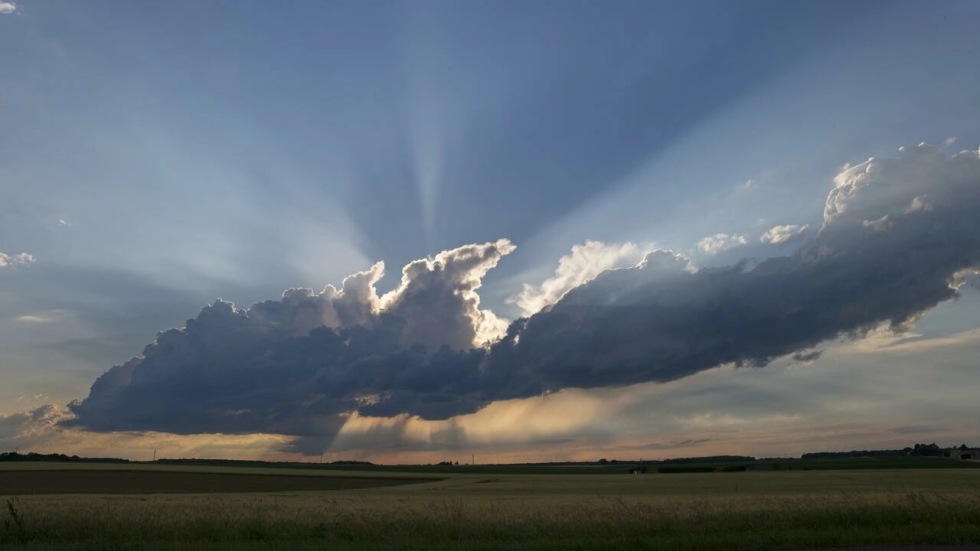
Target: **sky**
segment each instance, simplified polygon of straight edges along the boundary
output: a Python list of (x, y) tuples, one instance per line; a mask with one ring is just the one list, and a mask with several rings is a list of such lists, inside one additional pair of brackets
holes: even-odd
[(980, 372), (980, 67), (980, 5), (970, 0), (933, 2), (548, 2), (161, 2), (0, 0), (0, 449), (98, 456), (361, 460), (384, 462), (589, 460), (733, 454), (784, 456), (816, 451), (903, 447), (919, 442), (980, 445)]

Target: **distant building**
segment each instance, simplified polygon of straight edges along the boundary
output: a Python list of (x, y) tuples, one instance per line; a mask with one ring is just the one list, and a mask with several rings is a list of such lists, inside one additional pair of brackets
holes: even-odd
[(950, 458), (957, 460), (980, 460), (980, 448), (952, 448), (949, 453)]

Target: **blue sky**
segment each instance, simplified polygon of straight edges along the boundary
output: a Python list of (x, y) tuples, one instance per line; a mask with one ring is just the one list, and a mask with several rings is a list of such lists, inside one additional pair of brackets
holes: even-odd
[[(506, 322), (523, 314), (518, 296), (525, 283), (537, 290), (575, 246), (594, 240), (604, 244), (569, 279), (580, 284), (602, 267), (628, 267), (654, 249), (669, 249), (701, 268), (790, 254), (824, 225), (826, 199), (842, 169), (925, 142), (947, 157), (980, 147), (979, 6), (974, 2), (296, 2), (277, 6), (256, 2), (0, 2), (0, 251), (11, 259), (0, 270), (0, 413), (10, 416), (41, 406), (85, 398), (95, 377), (137, 355), (163, 330), (180, 326), (218, 296), (244, 307), (296, 287), (322, 288), (384, 260), (387, 274), (377, 283), (378, 295), (398, 289), (401, 266), (466, 245), (509, 240), (517, 248), (489, 261), (479, 292), (482, 307)], [(932, 310), (913, 331), (923, 340), (958, 337), (946, 352), (966, 363), (975, 352), (976, 292), (966, 285), (961, 299)], [(502, 430), (479, 441), (506, 457), (520, 457), (527, 443)], [(706, 374), (676, 381), (643, 380), (658, 391), (694, 392)], [(662, 439), (637, 427), (603, 443)], [(605, 407), (561, 438), (585, 438)], [(473, 415), (511, 419), (500, 399)], [(597, 390), (568, 390), (560, 400), (599, 400)], [(785, 242), (762, 243), (763, 233), (784, 225)], [(366, 437), (338, 451), (374, 449)], [(538, 308), (558, 300), (540, 288)], [(263, 443), (255, 454), (269, 454), (278, 444)], [(395, 295), (387, 303), (415, 312)], [(838, 361), (829, 353), (811, 369)], [(432, 439), (422, 451), (443, 446)]]

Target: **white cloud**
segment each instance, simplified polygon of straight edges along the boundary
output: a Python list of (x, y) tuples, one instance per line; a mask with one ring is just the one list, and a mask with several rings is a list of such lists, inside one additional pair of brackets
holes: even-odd
[(12, 14), (17, 12), (17, 8), (16, 4), (12, 2), (0, 1), (0, 14)]
[(56, 309), (40, 310), (30, 314), (19, 315), (14, 319), (18, 322), (26, 324), (40, 324), (56, 322), (64, 319), (72, 314), (70, 310)]
[(760, 242), (774, 245), (787, 242), (802, 234), (808, 229), (808, 225), (778, 225), (765, 232), (760, 238)]
[(432, 350), (446, 344), (456, 349), (465, 349), (500, 340), (511, 321), (498, 318), (493, 312), (480, 308), (480, 298), (477, 292), (482, 285), (482, 279), (502, 258), (515, 250), (516, 246), (505, 238), (495, 242), (468, 245), (441, 252), (434, 257), (414, 261), (403, 267), (401, 286), (379, 298), (382, 311), (402, 317), (406, 323), (404, 337), (406, 344), (422, 344)]
[(281, 300), (258, 303), (246, 310), (236, 310), (261, 325), (285, 331), (292, 336), (306, 335), (312, 329), (322, 326), (334, 328), (371, 325), (383, 314), (393, 314), (405, 320), (404, 345), (421, 344), (433, 350), (445, 344), (459, 350), (477, 347), (496, 341), (504, 334), (510, 321), (497, 317), (491, 310), (481, 309), (478, 291), (487, 272), (496, 266), (501, 258), (517, 248), (509, 241), (504, 239), (495, 242), (468, 245), (445, 251), (433, 257), (413, 261), (403, 268), (400, 286), (382, 296), (378, 297), (376, 284), (384, 276), (385, 266), (383, 262), (376, 263), (369, 269), (347, 277), (339, 290), (328, 284), (320, 294), (308, 289), (288, 289)]
[(35, 262), (33, 255), (23, 252), (11, 255), (0, 252), (0, 268), (21, 266), (25, 266)]
[(17, 318), (17, 321), (24, 323), (47, 323), (53, 321), (50, 318), (42, 316), (30, 315), (22, 315)]
[[(948, 160), (943, 152), (934, 147), (924, 143), (911, 148), (901, 147), (899, 159), (871, 159), (841, 172), (834, 180), (835, 187), (828, 196), (824, 212), (824, 227), (836, 222), (838, 227), (862, 225), (864, 221), (877, 221), (887, 216), (891, 219), (927, 206), (931, 208), (955, 201), (958, 194), (970, 189), (976, 182), (976, 161), (978, 154), (977, 150), (964, 151)], [(926, 195), (930, 201), (925, 202)]]
[(707, 254), (716, 254), (726, 250), (732, 249), (746, 244), (747, 242), (744, 236), (736, 234), (727, 235), (729, 234), (718, 233), (713, 236), (706, 237), (700, 240), (697, 245), (698, 249)]
[(919, 196), (914, 198), (907, 208), (904, 211), (905, 214), (921, 211), (925, 211), (932, 210), (932, 205), (926, 200), (925, 196)]
[(529, 316), (556, 302), (568, 291), (594, 278), (600, 273), (608, 270), (634, 267), (640, 263), (646, 255), (655, 249), (650, 245), (637, 245), (633, 243), (617, 244), (608, 244), (591, 240), (572, 247), (571, 253), (562, 257), (554, 275), (537, 286), (525, 284), (521, 292), (507, 299), (508, 303), (515, 304), (521, 308), (524, 316)]

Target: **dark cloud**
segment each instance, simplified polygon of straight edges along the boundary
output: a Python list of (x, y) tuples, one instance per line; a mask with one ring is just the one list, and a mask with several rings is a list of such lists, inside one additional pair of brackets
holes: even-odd
[(815, 351), (801, 352), (797, 352), (792, 355), (792, 359), (796, 362), (808, 364), (814, 362), (820, 358), (823, 352), (822, 350), (813, 350)]
[(316, 436), (336, 433), (348, 412), (387, 416), (406, 412), (430, 418), (447, 418), (461, 411), (474, 411), (486, 402), (471, 397), (480, 382), (475, 376), (486, 352), (473, 346), (486, 338), (496, 340), (507, 325), (479, 307), (478, 289), (483, 275), (515, 247), (504, 239), (494, 243), (465, 246), (407, 265), (400, 287), (379, 298), (374, 285), (383, 276), (383, 263), (347, 278), (340, 290), (328, 285), (320, 294), (306, 289), (287, 290), (280, 301), (260, 302), (245, 310), (221, 299), (206, 307), (182, 328), (161, 332), (139, 357), (114, 367), (94, 382), (87, 400), (70, 405), (78, 419), (65, 423), (102, 431), (150, 429), (183, 434), (263, 432)]
[[(904, 152), (900, 158), (869, 161), (839, 174), (826, 204), (823, 228), (789, 256), (771, 258), (751, 267), (747, 264), (695, 270), (685, 258), (665, 251), (650, 253), (639, 267), (608, 271), (565, 293), (557, 303), (508, 327), (504, 336), (490, 348), (472, 348), (492, 313), (481, 311), (476, 293), (483, 275), (513, 248), (507, 241), (462, 247), (407, 266), (401, 287), (379, 299), (372, 289), (380, 271), (353, 276), (359, 284), (322, 293), (288, 291), (283, 300), (240, 310), (219, 300), (184, 327), (161, 333), (140, 357), (110, 370), (96, 381), (87, 400), (72, 404), (76, 425), (95, 430), (151, 429), (180, 433), (261, 431), (300, 436), (299, 451), (322, 450), (353, 411), (364, 416), (416, 415), (431, 420), (472, 412), (495, 400), (535, 396), (566, 388), (609, 387), (678, 379), (719, 365), (764, 366), (775, 358), (797, 353), (800, 361), (816, 359), (816, 352), (800, 353), (839, 335), (859, 336), (885, 321), (900, 332), (927, 310), (953, 297), (962, 278), (980, 267), (980, 155), (968, 151), (950, 159), (925, 144)], [(360, 290), (349, 323), (321, 314), (336, 311), (355, 287)]]

